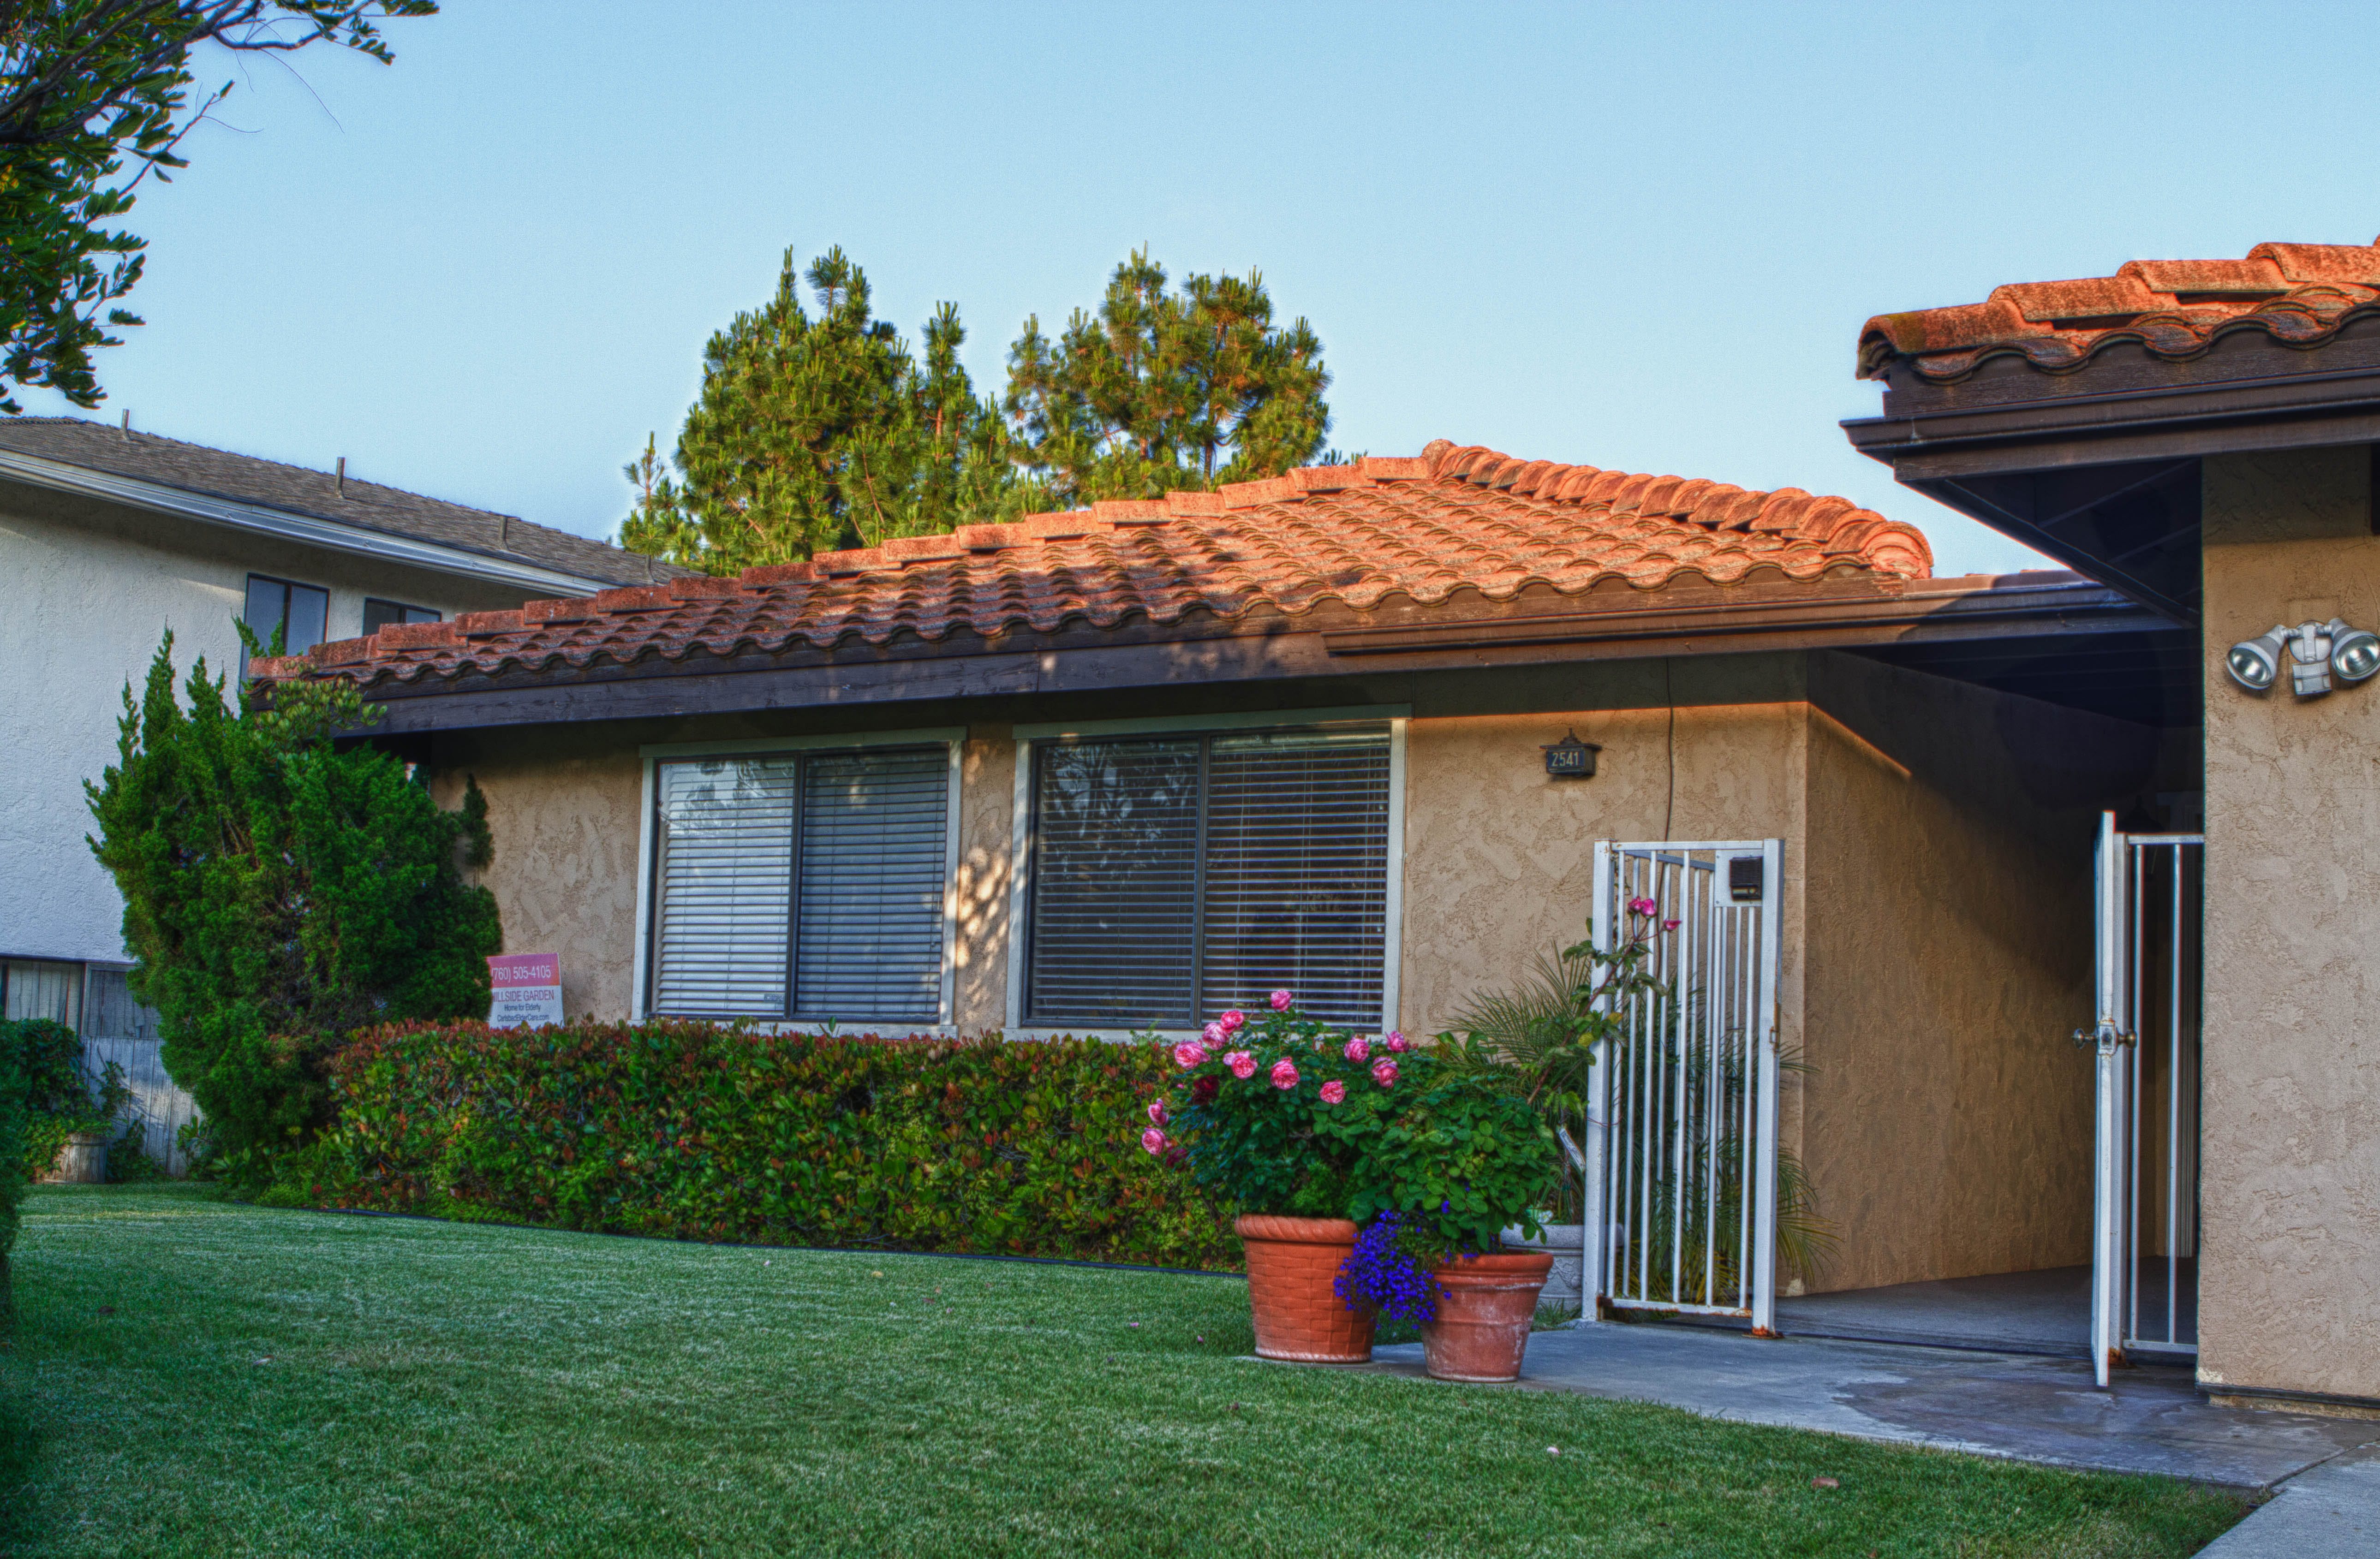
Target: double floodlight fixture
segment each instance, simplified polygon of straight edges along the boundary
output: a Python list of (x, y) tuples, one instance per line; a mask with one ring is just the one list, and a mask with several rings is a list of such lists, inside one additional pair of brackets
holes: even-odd
[(2235, 644), (2227, 654), (2226, 667), (2233, 681), (2251, 693), (2264, 694), (2273, 688), (2286, 664), (2292, 692), (2301, 698), (2317, 696), (2332, 691), (2334, 676), (2340, 683), (2359, 683), (2380, 672), (2380, 634), (2352, 627), (2336, 617), (2326, 623), (2304, 622), (2294, 628), (2279, 623), (2260, 636)]

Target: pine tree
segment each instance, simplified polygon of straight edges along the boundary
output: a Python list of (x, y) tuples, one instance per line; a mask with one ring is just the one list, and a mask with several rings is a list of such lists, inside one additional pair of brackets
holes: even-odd
[(1305, 320), (1276, 328), (1262, 276), (1187, 276), (1179, 294), (1167, 291), (1165, 271), (1142, 249), (1118, 266), (1096, 316), (1076, 310), (1054, 344), (1030, 317), (1010, 356), (1010, 388), (1004, 403), (1030, 466), (1060, 502), (1072, 504), (1107, 498), (1145, 498), (1270, 476), (1322, 456), (1330, 423), (1320, 343)]
[[(996, 514), (1016, 484), (997, 408), (977, 395), (957, 355), (965, 336), (954, 305), (943, 304), (925, 328), (926, 361), (919, 365), (890, 322), (873, 319), (865, 272), (836, 247), (798, 274), (788, 250), (775, 296), (760, 309), (740, 315), (705, 348), (703, 389), (677, 441), (674, 478), (662, 470), (652, 445), (625, 470), (640, 496), (622, 532), (623, 545), (716, 573), (808, 558), (816, 552), (945, 530), (977, 514)], [(814, 318), (802, 304), (801, 283), (807, 282), (818, 311)]]
[[(705, 351), (703, 389), (667, 462), (653, 441), (623, 471), (639, 494), (620, 535), (624, 546), (719, 574), (1111, 498), (1141, 498), (1267, 477), (1322, 456), (1330, 423), (1320, 344), (1304, 319), (1280, 328), (1261, 276), (1187, 276), (1179, 294), (1144, 250), (1118, 266), (1096, 316), (1076, 311), (1056, 343), (1029, 317), (1009, 354), (1009, 386), (1000, 405), (978, 394), (959, 357), (966, 336), (955, 304), (941, 303), (922, 329), (922, 359), (871, 308), (865, 273), (837, 247), (799, 272), (788, 250), (774, 298), (712, 337)], [(818, 313), (804, 308), (805, 281)]]

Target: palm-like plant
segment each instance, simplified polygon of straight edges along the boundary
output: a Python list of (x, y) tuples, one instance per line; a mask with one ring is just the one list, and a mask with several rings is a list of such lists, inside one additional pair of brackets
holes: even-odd
[[(1436, 1045), (1450, 1065), (1495, 1079), (1530, 1103), (1560, 1135), (1574, 1170), (1548, 1190), (1558, 1223), (1583, 1218), (1584, 1142), (1597, 1045), (1621, 1038), (1633, 1020), (1636, 1044), (1649, 1045), (1651, 1064), (1678, 1070), (1682, 1088), (1721, 1102), (1715, 1118), (1732, 1120), (1752, 1081), (1740, 1042), (1710, 1047), (1687, 1044), (1685, 1035), (1702, 1033), (1695, 993), (1678, 1000), (1650, 971), (1648, 955), (1658, 922), (1632, 907), (1632, 937), (1608, 954), (1585, 942), (1541, 955), (1507, 988), (1475, 994)], [(1706, 1238), (1706, 1222), (1725, 1227), (1740, 1218), (1742, 1140), (1721, 1130), (1713, 1145), (1712, 1196), (1678, 1183), (1671, 1121), (1654, 1123), (1663, 1149), (1650, 1154), (1651, 1228), (1670, 1228), (1689, 1253), (1681, 1291), (1739, 1289), (1731, 1254), (1706, 1275), (1703, 1252), (1733, 1243)], [(1776, 1238), (1779, 1258), (1790, 1275), (1807, 1280), (1815, 1276), (1837, 1241), (1832, 1225), (1818, 1214), (1808, 1175), (1795, 1155), (1780, 1149), (1778, 1155)], [(1631, 1229), (1630, 1263), (1645, 1259), (1645, 1231)], [(1779, 1054), (1780, 1070), (1807, 1071), (1796, 1053)], [(1657, 1015), (1655, 1033), (1644, 1030), (1647, 1015)]]

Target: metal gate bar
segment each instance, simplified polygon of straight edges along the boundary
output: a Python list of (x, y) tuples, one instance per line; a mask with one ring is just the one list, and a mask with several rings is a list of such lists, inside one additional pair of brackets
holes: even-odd
[[(1600, 1045), (1591, 1094), (1586, 1178), (1588, 1285), (1599, 1302), (1612, 1307), (1749, 1316), (1756, 1330), (1773, 1330), (1777, 986), (1779, 841), (1597, 844), (1593, 904), (1595, 946), (1609, 953), (1641, 933), (1658, 994), (1631, 998), (1621, 1013), (1618, 1037)], [(1648, 927), (1632, 917), (1626, 906), (1642, 898), (1660, 906)], [(1730, 863), (1755, 865), (1757, 876), (1735, 882)]]
[[(2198, 1154), (2204, 835), (2120, 833), (2108, 813), (2103, 816), (2098, 852), (2098, 1022), (2075, 1036), (2097, 1049), (2096, 1154), (2092, 1350), (2100, 1384), (2124, 1352), (2195, 1355), (2199, 1168)], [(2162, 1059), (2162, 1076), (2151, 1070), (2151, 1057)], [(2152, 1173), (2158, 1182), (2152, 1195), (2143, 1192)], [(2143, 1287), (2155, 1289), (2143, 1314)]]

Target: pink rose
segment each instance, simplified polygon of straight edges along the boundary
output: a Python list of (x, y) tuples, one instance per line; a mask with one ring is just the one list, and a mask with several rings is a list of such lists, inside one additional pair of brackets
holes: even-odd
[(1162, 1099), (1150, 1102), (1147, 1111), (1148, 1118), (1154, 1125), (1160, 1128), (1169, 1123), (1169, 1116), (1165, 1103)]
[(1395, 1061), (1384, 1057), (1374, 1064), (1371, 1070), (1376, 1082), (1382, 1088), (1392, 1087), (1399, 1078), (1399, 1068)]
[(1170, 1145), (1165, 1133), (1157, 1127), (1152, 1126), (1141, 1134), (1140, 1142), (1145, 1151), (1153, 1155), (1163, 1154)]
[(1292, 993), (1285, 989), (1277, 989), (1270, 994), (1269, 1001), (1271, 1008), (1275, 1012), (1286, 1011), (1294, 1001)]
[(1334, 1079), (1324, 1082), (1319, 1091), (1320, 1098), (1325, 1104), (1335, 1105), (1343, 1101), (1346, 1095), (1346, 1089), (1343, 1082)]
[(1252, 1076), (1257, 1069), (1257, 1062), (1251, 1052), (1244, 1050), (1231, 1052), (1223, 1059), (1235, 1077), (1245, 1080)]
[(1656, 913), (1658, 908), (1658, 901), (1650, 897), (1636, 897), (1628, 900), (1627, 908), (1633, 913), (1643, 916), (1650, 916)]
[(1245, 1013), (1238, 1009), (1230, 1009), (1222, 1013), (1218, 1021), (1226, 1033), (1236, 1033), (1245, 1022)]
[(1352, 1062), (1361, 1064), (1368, 1058), (1371, 1043), (1364, 1036), (1358, 1035), (1350, 1039), (1343, 1048), (1344, 1057)]
[(1410, 1042), (1399, 1031), (1391, 1031), (1385, 1039), (1385, 1046), (1389, 1051), (1401, 1053), (1409, 1049)]
[(1662, 922), (1662, 929), (1666, 932), (1674, 932), (1682, 925), (1682, 921), (1678, 919), (1667, 919)]
[(1178, 1067), (1184, 1069), (1195, 1068), (1208, 1059), (1208, 1051), (1196, 1042), (1184, 1042), (1173, 1046), (1172, 1056)]
[(1299, 1082), (1299, 1075), (1293, 1062), (1286, 1057), (1275, 1062), (1269, 1072), (1269, 1080), (1274, 1087), (1284, 1091), (1295, 1088)]
[(1204, 1025), (1202, 1036), (1204, 1043), (1210, 1046), (1220, 1046), (1226, 1040), (1227, 1033), (1220, 1022), (1210, 1021)]

